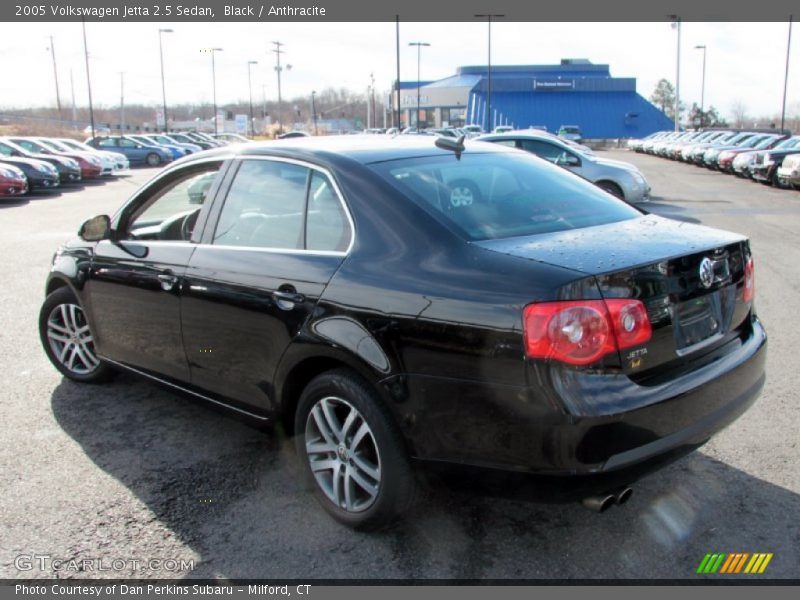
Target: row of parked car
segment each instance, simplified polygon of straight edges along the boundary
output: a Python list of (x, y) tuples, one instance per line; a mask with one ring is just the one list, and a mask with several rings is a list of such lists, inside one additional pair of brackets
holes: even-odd
[(61, 138), (26, 136), (0, 136), (0, 197), (20, 196), (32, 191), (53, 189), (66, 184), (75, 184), (85, 180), (118, 175), (137, 165), (158, 166), (195, 152), (247, 140), (235, 134), (220, 134), (216, 138), (197, 132), (162, 134), (106, 135), (89, 138), (84, 143), (68, 138)]
[(778, 187), (800, 189), (800, 136), (792, 136), (785, 133), (714, 129), (688, 132), (661, 131), (641, 139), (628, 141), (628, 148), (635, 151), (703, 166)]

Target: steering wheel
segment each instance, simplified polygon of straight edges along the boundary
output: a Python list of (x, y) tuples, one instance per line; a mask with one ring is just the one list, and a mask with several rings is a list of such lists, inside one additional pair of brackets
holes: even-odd
[(181, 239), (186, 241), (190, 240), (193, 230), (200, 212), (200, 208), (199, 207), (184, 217), (181, 223), (180, 232), (181, 230)]

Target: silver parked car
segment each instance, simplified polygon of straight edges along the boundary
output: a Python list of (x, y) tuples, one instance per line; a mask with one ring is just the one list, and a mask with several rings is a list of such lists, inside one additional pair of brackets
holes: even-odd
[(649, 202), (651, 189), (643, 174), (634, 165), (621, 161), (606, 159), (584, 153), (574, 146), (564, 141), (536, 130), (525, 130), (499, 134), (492, 134), (481, 136), (477, 140), (503, 144), (530, 152), (567, 169), (591, 181), (608, 192), (631, 203)]

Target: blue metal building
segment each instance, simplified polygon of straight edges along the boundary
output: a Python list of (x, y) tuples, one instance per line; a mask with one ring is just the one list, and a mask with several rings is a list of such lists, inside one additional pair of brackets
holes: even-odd
[[(674, 124), (665, 114), (636, 92), (636, 79), (611, 77), (609, 65), (593, 64), (584, 59), (563, 59), (559, 65), (517, 65), (492, 67), (491, 124), (486, 116), (486, 100), (488, 85), (487, 69), (484, 65), (459, 67), (455, 76), (423, 85), (420, 92), (423, 111), (420, 117), (422, 124), (430, 126), (477, 124), (487, 130), (499, 125), (511, 125), (516, 128), (545, 127), (555, 133), (561, 125), (578, 125), (586, 139), (603, 139), (641, 137), (655, 131), (674, 129)], [(406, 123), (415, 123), (416, 83), (408, 86), (401, 85), (401, 109), (405, 110)]]

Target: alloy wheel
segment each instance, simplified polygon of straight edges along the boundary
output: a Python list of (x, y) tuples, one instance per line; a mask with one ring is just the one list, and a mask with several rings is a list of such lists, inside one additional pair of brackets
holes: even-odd
[(381, 483), (381, 460), (373, 432), (368, 423), (354, 406), (341, 398), (330, 396), (318, 400), (308, 414), (305, 429), (305, 448), (311, 471), (317, 484), (328, 499), (339, 508), (352, 513), (363, 512), (372, 506), (377, 499)]
[(94, 340), (82, 309), (77, 304), (59, 304), (53, 308), (48, 317), (46, 335), (54, 356), (64, 368), (77, 375), (88, 375), (97, 369), (100, 364), (94, 350)]

